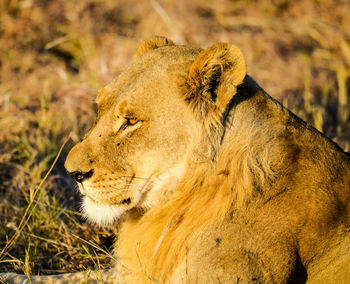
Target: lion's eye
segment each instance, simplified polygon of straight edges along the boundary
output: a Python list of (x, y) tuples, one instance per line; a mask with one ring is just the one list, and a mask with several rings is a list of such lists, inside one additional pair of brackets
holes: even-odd
[(127, 128), (135, 125), (137, 124), (139, 124), (137, 123), (141, 121), (133, 117), (126, 117), (124, 118), (125, 120), (124, 124), (121, 127), (122, 130), (125, 130)]
[(137, 119), (133, 118), (126, 118), (126, 125), (134, 125), (139, 121)]

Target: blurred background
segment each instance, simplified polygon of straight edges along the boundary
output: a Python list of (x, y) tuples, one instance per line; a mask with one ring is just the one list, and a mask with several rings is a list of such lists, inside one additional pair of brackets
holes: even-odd
[[(72, 182), (66, 175), (63, 168), (64, 159), (70, 148), (92, 124), (95, 116), (94, 98), (98, 90), (118, 75), (129, 62), (139, 42), (153, 35), (167, 36), (177, 43), (205, 47), (218, 42), (228, 42), (237, 45), (246, 57), (248, 72), (268, 93), (337, 142), (345, 150), (350, 151), (350, 95), (350, 5), (350, 1), (312, 0), (237, 1), (173, 0), (142, 1), (130, 0), (0, 0), (0, 272), (13, 271), (29, 274), (47, 274), (76, 271), (93, 268), (110, 266), (112, 258), (110, 254), (114, 234), (119, 230), (116, 226), (102, 229), (84, 221), (79, 212), (79, 196)], [(56, 155), (71, 131), (72, 135), (52, 169)]]

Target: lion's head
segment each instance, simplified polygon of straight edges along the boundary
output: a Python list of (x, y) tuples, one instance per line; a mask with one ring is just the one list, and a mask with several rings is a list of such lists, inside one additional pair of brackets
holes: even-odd
[(171, 41), (161, 37), (155, 37), (140, 44), (134, 60), (119, 77), (102, 89), (97, 96), (98, 113), (95, 124), (79, 143), (70, 151), (65, 164), (68, 173), (76, 180), (83, 195), (83, 210), (89, 219), (100, 224), (107, 224), (112, 222), (130, 208), (139, 208), (146, 210), (159, 204), (173, 192), (191, 162), (215, 158), (215, 153), (224, 129), (225, 112), (237, 86), (242, 82), (246, 74), (244, 59), (240, 51), (234, 46), (227, 44), (214, 45), (206, 50), (183, 46), (175, 46)]

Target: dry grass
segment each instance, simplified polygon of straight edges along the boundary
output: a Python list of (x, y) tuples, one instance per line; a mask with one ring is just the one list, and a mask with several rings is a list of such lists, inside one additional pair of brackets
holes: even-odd
[[(346, 1), (317, 0), (295, 1), (243, 1), (167, 0), (163, 1), (109, 0), (52, 1), (44, 0), (2, 0), (0, 4), (0, 208), (0, 271), (13, 271), (29, 274), (47, 274), (96, 268), (98, 263), (104, 268), (111, 264), (108, 253), (116, 228), (101, 229), (85, 222), (77, 212), (79, 197), (71, 181), (64, 173), (63, 162), (68, 150), (91, 124), (94, 118), (93, 99), (98, 90), (118, 74), (129, 61), (140, 39), (156, 34), (168, 36), (178, 43), (190, 44), (204, 47), (217, 42), (231, 42), (240, 47), (245, 55), (249, 73), (272, 95), (281, 101), (303, 118), (334, 139), (345, 149), (350, 150), (349, 94), (350, 82), (350, 3)], [(58, 152), (71, 131), (72, 135), (48, 177), (44, 179)]]

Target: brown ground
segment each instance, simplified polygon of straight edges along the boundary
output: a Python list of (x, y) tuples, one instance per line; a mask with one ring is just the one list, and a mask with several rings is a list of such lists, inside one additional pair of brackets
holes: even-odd
[[(0, 5), (0, 223), (0, 271), (14, 271), (34, 274), (39, 273), (45, 274), (108, 266), (111, 258), (107, 253), (111, 245), (114, 228), (101, 229), (85, 222), (76, 211), (79, 207), (79, 197), (71, 181), (65, 174), (62, 166), (67, 151), (90, 126), (94, 118), (93, 99), (98, 90), (118, 74), (130, 60), (139, 40), (155, 35), (164, 35), (179, 43), (205, 47), (218, 42), (230, 42), (241, 48), (246, 58), (249, 72), (266, 91), (335, 140), (346, 150), (350, 151), (350, 95), (350, 2), (325, 0), (283, 1), (243, 1), (167, 0), (163, 1), (109, 0), (53, 0), (1, 0)], [(48, 178), (44, 178), (70, 131), (72, 135)]]

